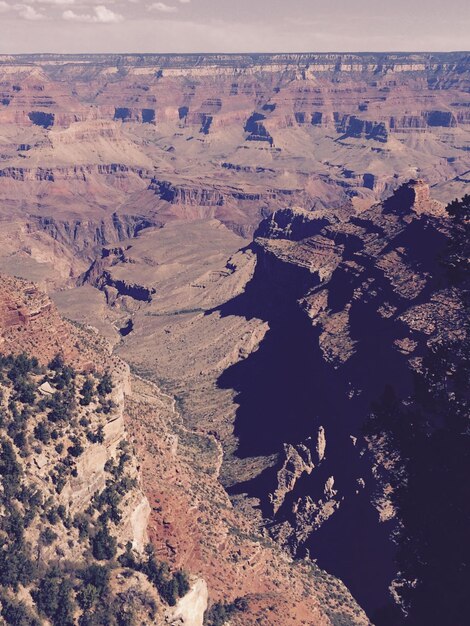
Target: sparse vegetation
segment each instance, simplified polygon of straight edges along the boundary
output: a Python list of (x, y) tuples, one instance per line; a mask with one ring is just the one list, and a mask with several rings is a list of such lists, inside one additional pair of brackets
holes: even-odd
[(94, 397), (95, 386), (93, 380), (89, 377), (87, 377), (81, 389), (81, 395), (80, 404), (83, 406), (88, 406), (92, 401)]
[(228, 603), (219, 602), (212, 605), (206, 612), (204, 616), (204, 626), (224, 626), (235, 613), (246, 611), (249, 606), (244, 598), (237, 598), (234, 602)]
[[(114, 386), (110, 374), (87, 376), (73, 370), (59, 354), (44, 368), (24, 354), (17, 356), (0, 356), (0, 504), (4, 513), (0, 517), (0, 621), (17, 626), (40, 626), (45, 618), (53, 626), (140, 626), (139, 615), (146, 615), (155, 622), (157, 606), (153, 597), (126, 583), (126, 593), (116, 592), (109, 583), (116, 572), (139, 572), (149, 580), (164, 603), (173, 604), (189, 590), (189, 579), (183, 571), (172, 573), (166, 564), (158, 562), (149, 550), (143, 557), (134, 552), (130, 543), (124, 552), (117, 541), (124, 497), (137, 486), (129, 443), (121, 441), (116, 457), (106, 463), (106, 486), (94, 495), (85, 511), (71, 517), (67, 507), (56, 500), (71, 478), (80, 476), (77, 461), (89, 445), (104, 443), (106, 416), (115, 407), (109, 396)], [(44, 490), (38, 489), (36, 481), (31, 481), (32, 472), (43, 467)], [(69, 549), (73, 548), (74, 562), (61, 559), (65, 537)], [(25, 588), (28, 602), (18, 601), (15, 596), (21, 586)], [(39, 388), (45, 382), (50, 383), (43, 394)], [(96, 409), (89, 409), (96, 401)]]
[[(401, 585), (399, 591), (406, 613), (406, 623), (415, 626), (444, 624), (463, 625), (469, 612), (468, 578), (465, 574), (470, 566), (470, 559), (466, 547), (470, 522), (470, 492), (465, 477), (470, 474), (469, 433), (470, 398), (468, 382), (470, 378), (470, 327), (468, 315), (464, 314), (460, 329), (462, 338), (458, 341), (444, 339), (434, 342), (423, 356), (412, 394), (406, 398), (400, 398), (392, 387), (388, 387), (374, 405), (366, 427), (366, 434), (372, 438), (380, 438), (383, 454), (396, 461), (386, 472), (386, 478), (393, 488), (391, 498), (399, 519), (396, 536)], [(447, 209), (452, 219), (449, 244), (442, 262), (448, 271), (448, 285), (460, 299), (464, 310), (470, 306), (470, 288), (468, 266), (470, 239), (470, 195), (460, 201), (451, 203)], [(399, 616), (382, 615), (380, 624), (400, 623)]]

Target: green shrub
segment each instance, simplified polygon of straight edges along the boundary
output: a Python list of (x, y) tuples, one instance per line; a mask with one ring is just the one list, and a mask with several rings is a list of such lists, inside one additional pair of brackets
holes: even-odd
[(88, 406), (92, 402), (94, 395), (94, 383), (92, 379), (88, 377), (85, 381), (80, 392), (82, 396), (79, 403), (83, 406)]
[(43, 421), (38, 423), (34, 429), (34, 436), (40, 441), (45, 444), (49, 443), (51, 439), (51, 432), (49, 427), (46, 422)]
[(207, 610), (204, 616), (204, 626), (223, 626), (230, 618), (234, 613), (246, 611), (248, 607), (248, 604), (244, 598), (237, 598), (233, 603), (225, 603), (219, 602), (214, 604), (211, 608)]
[(74, 621), (73, 617), (75, 608), (72, 593), (73, 588), (69, 579), (64, 577), (60, 572), (53, 570), (42, 580), (33, 595), (35, 601), (39, 611), (49, 618), (54, 626), (74, 626)]
[(35, 567), (30, 557), (30, 547), (22, 538), (11, 541), (0, 541), (0, 586), (7, 587), (17, 588), (19, 584), (28, 584), (33, 580), (35, 573)]
[(13, 626), (41, 626), (41, 622), (36, 618), (24, 602), (12, 598), (3, 593), (0, 594), (1, 611), (1, 615), (7, 624)]
[(77, 441), (72, 446), (68, 447), (68, 453), (73, 457), (78, 457), (84, 452), (84, 448), (82, 444), (81, 443)]
[(93, 556), (98, 560), (110, 560), (114, 558), (116, 554), (116, 548), (117, 544), (116, 540), (109, 532), (107, 525), (105, 524), (99, 529), (91, 540), (91, 544)]
[(113, 385), (111, 376), (107, 371), (102, 377), (97, 387), (97, 391), (100, 396), (105, 396), (111, 393), (113, 389)]
[(40, 539), (39, 537), (40, 543), (41, 543), (46, 546), (48, 546), (52, 545), (57, 538), (58, 535), (50, 528), (48, 526), (47, 528), (43, 530), (40, 534)]
[(21, 485), (21, 478), (22, 472), (21, 467), (17, 460), (13, 447), (9, 441), (5, 439), (0, 439), (0, 475), (3, 487), (3, 497), (7, 502), (16, 497)]
[(16, 394), (16, 399), (21, 402), (30, 405), (34, 405), (36, 400), (36, 389), (34, 385), (26, 377), (20, 377), (13, 381)]
[(143, 572), (154, 585), (158, 591), (160, 596), (165, 602), (171, 606), (175, 605), (179, 597), (186, 594), (189, 589), (189, 580), (185, 572), (179, 571), (172, 575), (167, 564), (157, 561), (152, 545), (148, 545), (146, 549), (147, 561), (137, 566), (138, 570)]

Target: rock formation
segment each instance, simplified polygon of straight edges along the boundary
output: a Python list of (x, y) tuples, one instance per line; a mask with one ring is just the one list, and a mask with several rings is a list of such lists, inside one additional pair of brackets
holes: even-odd
[[(301, 615), (313, 623), (328, 626), (341, 617), (357, 625), (369, 622), (342, 584), (309, 563), (295, 563), (241, 514), (237, 513), (217, 479), (221, 460), (221, 447), (214, 437), (189, 431), (183, 424), (172, 399), (153, 384), (131, 374), (126, 364), (110, 354), (109, 345), (90, 328), (73, 325), (61, 319), (51, 301), (31, 283), (1, 276), (2, 306), (0, 315), (2, 412), (1, 441), (6, 456), (13, 454), (7, 474), (1, 462), (2, 498), (15, 496), (10, 486), (18, 466), (23, 486), (41, 500), (39, 515), (22, 502), (26, 516), (31, 515), (23, 540), (32, 551), (38, 550), (38, 560), (47, 584), (36, 580), (34, 573), (22, 582), (22, 604), (13, 598), (8, 589), (14, 583), (4, 577), (17, 575), (12, 565), (4, 571), (0, 610), (8, 622), (9, 610), (21, 611), (36, 625), (37, 616), (46, 617), (54, 624), (62, 623), (58, 611), (69, 611), (73, 624), (85, 610), (95, 616), (106, 609), (111, 620), (115, 610), (127, 615), (129, 624), (169, 623), (197, 626), (224, 610), (233, 624), (255, 624), (261, 615), (266, 624), (294, 624)], [(80, 580), (101, 568), (106, 574), (106, 589), (96, 590), (97, 598), (85, 602)], [(73, 587), (60, 587), (57, 609), (52, 608), (57, 576), (74, 582)], [(15, 410), (29, 415), (27, 425), (13, 427)], [(145, 546), (150, 539), (154, 552)], [(7, 551), (17, 549), (8, 543)]]
[[(344, 577), (370, 610), (372, 595), (358, 589), (358, 580), (351, 571), (351, 559), (360, 545), (362, 585), (368, 579), (377, 601), (386, 603), (386, 590), (393, 577), (393, 512), (387, 499), (388, 485), (380, 485), (375, 456), (371, 456), (361, 430), (375, 398), (389, 384), (406, 396), (425, 350), (438, 341), (460, 341), (465, 335), (465, 305), (455, 291), (446, 287), (445, 274), (438, 260), (448, 242), (448, 219), (442, 206), (432, 200), (423, 181), (410, 181), (384, 202), (348, 219), (313, 228), (314, 218), (300, 221), (298, 210), (278, 212), (261, 224), (255, 244), (258, 262), (245, 302), (238, 307), (239, 314), (249, 314), (257, 294), (270, 293), (270, 305), (261, 315), (267, 315), (271, 329), (269, 352), (267, 334), (257, 352), (222, 376), (223, 386), (236, 386), (240, 438), (238, 454), (244, 458), (244, 442), (283, 420), (276, 407), (289, 398), (309, 391), (297, 410), (302, 419), (287, 421), (269, 446), (249, 445), (250, 456), (279, 452), (279, 462), (257, 477), (254, 463), (251, 479), (239, 488), (263, 501), (272, 536), (298, 554), (306, 552)], [(260, 416), (251, 389), (251, 377), (264, 368), (273, 385), (281, 384), (273, 358), (284, 359), (284, 370), (295, 367), (301, 382), (290, 376), (284, 390), (276, 393), (276, 403), (267, 403), (267, 415)], [(291, 325), (291, 343), (297, 334), (292, 325), (302, 329), (306, 358), (300, 348), (276, 352), (274, 346), (288, 336)], [(317, 460), (313, 461), (314, 442), (297, 438), (299, 433), (312, 433), (318, 427)], [(304, 421), (310, 412), (319, 426), (307, 427)], [(382, 554), (382, 565), (373, 564), (376, 550)], [(349, 546), (342, 535), (358, 534)], [(371, 549), (370, 567), (364, 564)], [(339, 541), (342, 553), (332, 546)], [(260, 388), (264, 388), (258, 373)]]
[[(159, 619), (211, 624), (222, 613), (230, 624), (294, 624), (297, 619), (320, 624), (368, 622), (345, 589), (314, 562), (341, 578), (370, 616), (388, 607), (396, 547), (390, 539), (397, 522), (390, 474), (404, 460), (389, 451), (385, 434), (364, 438), (363, 425), (384, 385), (391, 383), (401, 398), (408, 394), (427, 350), (445, 340), (462, 340), (464, 305), (457, 289), (449, 287), (438, 257), (451, 238), (443, 203), (464, 193), (468, 182), (468, 55), (463, 53), (411, 54), (232, 55), (186, 56), (130, 55), (0, 57), (0, 271), (5, 272), (0, 309), (0, 353), (36, 356), (45, 370), (59, 351), (81, 385), (111, 370), (115, 384), (111, 414), (78, 408), (77, 421), (86, 419), (104, 441), (86, 441), (56, 499), (73, 514), (91, 498), (89, 490), (103, 491), (124, 439), (133, 440), (129, 479), (139, 482), (123, 502), (118, 555), (130, 540), (135, 560), (148, 536), (171, 584), (180, 568), (188, 572), (188, 587), (171, 608), (143, 571), (152, 561), (140, 561), (130, 580), (154, 598)], [(41, 481), (58, 463), (53, 443), (32, 462)], [(54, 396), (53, 370), (37, 386), (45, 403)], [(71, 323), (65, 321), (43, 291), (48, 291)]]
[[(28, 272), (46, 270), (36, 244), (41, 229), (58, 241), (73, 245), (79, 253), (104, 243), (113, 243), (148, 225), (160, 225), (174, 219), (216, 218), (249, 239), (261, 220), (274, 210), (298, 206), (328, 212), (368, 208), (413, 175), (431, 183), (434, 198), (448, 200), (462, 193), (468, 182), (468, 160), (464, 141), (468, 128), (468, 55), (449, 54), (334, 55), (215, 55), (198, 58), (179, 56), (69, 56), (2, 56), (0, 62), (0, 123), (1, 127), (0, 216), (6, 216), (12, 237), (19, 239), (22, 251), (32, 259)], [(81, 271), (70, 258), (67, 269), (74, 276)]]

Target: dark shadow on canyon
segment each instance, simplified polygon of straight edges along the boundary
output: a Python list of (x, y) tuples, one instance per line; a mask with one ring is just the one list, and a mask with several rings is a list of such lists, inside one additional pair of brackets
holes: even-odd
[[(364, 449), (361, 430), (372, 400), (383, 390), (385, 380), (400, 380), (397, 386), (406, 389), (409, 383), (405, 375), (405, 358), (392, 348), (396, 327), (376, 314), (376, 303), (359, 304), (351, 314), (351, 336), (361, 342), (361, 350), (347, 364), (337, 369), (326, 363), (318, 346), (318, 333), (296, 301), (307, 285), (303, 279), (297, 288), (294, 281), (284, 282), (282, 291), (265, 288), (261, 266), (245, 292), (219, 309), (221, 315), (241, 315), (247, 318), (258, 317), (269, 322), (269, 330), (257, 351), (229, 368), (220, 376), (218, 383), (221, 388), (235, 390), (237, 407), (235, 430), (239, 443), (236, 455), (240, 458), (263, 456), (281, 453), (284, 443), (299, 443), (316, 434), (320, 425), (326, 429), (327, 448), (325, 461), (308, 476), (304, 474), (275, 517), (274, 524), (290, 518), (293, 501), (308, 495), (314, 499), (320, 498), (327, 478), (334, 475), (335, 487), (344, 499), (338, 512), (300, 547), (298, 555), (302, 557), (307, 549), (320, 566), (342, 579), (370, 616), (386, 607), (390, 601), (388, 588), (396, 572), (394, 561), (395, 547), (390, 539), (390, 525), (379, 523), (378, 513), (371, 503), (374, 480), (371, 469), (372, 461)], [(277, 467), (266, 470), (248, 481), (229, 486), (227, 491), (232, 495), (244, 493), (259, 500), (264, 517), (268, 520), (273, 517), (267, 495), (274, 489)], [(331, 304), (336, 309), (350, 295), (350, 285), (338, 281)], [(366, 488), (360, 489), (357, 483), (359, 476), (365, 480)], [(358, 438), (357, 446), (353, 445), (351, 436)]]

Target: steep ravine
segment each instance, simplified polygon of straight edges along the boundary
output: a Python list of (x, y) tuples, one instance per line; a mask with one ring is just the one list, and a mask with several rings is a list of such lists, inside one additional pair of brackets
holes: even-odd
[(147, 228), (160, 225), (159, 221), (141, 215), (113, 213), (109, 215), (84, 218), (73, 216), (65, 218), (52, 215), (46, 217), (32, 214), (8, 221), (1, 221), (0, 238), (0, 271), (12, 275), (18, 275), (35, 281), (48, 291), (73, 287), (77, 284), (82, 284), (93, 271), (96, 262), (101, 259), (103, 246), (114, 245), (134, 237)]
[[(318, 564), (342, 579), (373, 620), (392, 600), (388, 589), (396, 575), (393, 508), (385, 497), (380, 497), (376, 456), (369, 451), (362, 430), (373, 403), (389, 383), (402, 396), (408, 395), (417, 363), (433, 333), (446, 331), (442, 324), (435, 330), (441, 288), (446, 285), (437, 258), (447, 239), (447, 229), (441, 206), (430, 199), (427, 186), (413, 180), (384, 202), (357, 216), (332, 217), (325, 211), (279, 210), (261, 224), (252, 245), (244, 250), (257, 258), (254, 276), (234, 292), (241, 294), (219, 306), (187, 311), (188, 319), (156, 316), (155, 321), (166, 326), (153, 336), (153, 313), (159, 310), (160, 285), (147, 270), (155, 263), (145, 251), (145, 265), (139, 266), (139, 253), (151, 229), (132, 243), (102, 248), (102, 255), (81, 278), (103, 290), (111, 310), (122, 312), (122, 345), (138, 350), (145, 343), (144, 366), (154, 358), (152, 350), (169, 359), (159, 373), (163, 379), (174, 361), (183, 372), (171, 371), (175, 381), (164, 388), (174, 395), (186, 394), (182, 411), (185, 423), (199, 432), (217, 436), (225, 448), (219, 478), (239, 511), (248, 511), (255, 526), (261, 518), (271, 537), (295, 557), (316, 559)], [(220, 393), (230, 394), (236, 406), (234, 427), (220, 408), (222, 428), (205, 420), (209, 396), (203, 394), (199, 410), (197, 392), (183, 363), (188, 357), (200, 358), (198, 351), (211, 336), (197, 333), (211, 331), (235, 320), (248, 324), (253, 320), (268, 330), (261, 342), (225, 361), (214, 375)], [(228, 281), (231, 274), (217, 272), (217, 281)], [(191, 279), (191, 283), (209, 286), (219, 283)], [(159, 235), (172, 233), (170, 225), (155, 232)], [(196, 222), (188, 231), (193, 238), (197, 230)], [(179, 329), (184, 329), (183, 341), (179, 342)], [(148, 251), (157, 245), (149, 238)], [(195, 372), (200, 375), (207, 365), (203, 364)], [(127, 357), (132, 363), (133, 353), (127, 348)], [(184, 249), (175, 246), (177, 256)], [(148, 367), (150, 379), (156, 374)]]
[[(361, 420), (366, 411), (354, 405), (349, 398), (350, 378), (327, 367), (318, 348), (318, 332), (296, 302), (296, 297), (317, 282), (314, 276), (310, 283), (302, 279), (303, 272), (290, 268), (289, 284), (299, 286), (299, 291), (279, 289), (279, 271), (268, 272), (261, 261), (245, 296), (221, 309), (223, 314), (260, 315), (259, 299), (270, 328), (257, 351), (224, 372), (219, 381), (220, 387), (235, 389), (238, 407), (235, 425), (235, 434), (239, 440), (237, 455), (243, 458), (280, 454), (284, 443), (298, 444), (313, 436), (322, 425), (326, 430), (326, 459), (308, 475), (303, 473), (274, 516), (269, 498), (276, 488), (278, 464), (248, 482), (228, 486), (229, 494), (245, 494), (260, 501), (263, 512), (274, 537), (285, 520), (291, 520), (294, 501), (307, 496), (320, 501), (328, 477), (334, 476), (334, 486), (345, 499), (331, 519), (301, 543), (292, 537), (286, 542), (297, 556), (304, 556), (308, 551), (321, 567), (342, 579), (358, 601), (371, 615), (389, 601), (388, 587), (394, 576), (394, 547), (390, 540), (390, 526), (379, 522), (378, 513), (371, 503), (373, 478), (369, 459), (361, 457), (350, 436), (360, 437)], [(368, 487), (356, 494), (358, 477), (363, 477)]]
[(57, 219), (53, 217), (38, 217), (31, 220), (31, 230), (38, 228), (46, 232), (53, 239), (80, 253), (92, 253), (96, 247), (116, 243), (136, 236), (141, 231), (146, 228), (159, 225), (147, 217), (114, 213), (112, 215), (96, 219)]
[[(51, 300), (31, 283), (0, 276), (3, 297), (0, 302), (0, 402), (2, 411), (0, 475), (3, 509), (12, 511), (0, 521), (1, 561), (11, 563), (11, 556), (27, 561), (30, 572), (27, 578), (13, 566), (1, 568), (0, 613), (8, 624), (16, 624), (11, 613), (25, 616), (24, 624), (39, 626), (44, 618), (53, 626), (104, 623), (114, 626), (151, 626), (158, 624), (186, 626), (220, 625), (255, 626), (262, 620), (267, 626), (294, 625), (302, 618), (317, 626), (333, 626), (344, 623), (367, 626), (368, 620), (342, 583), (310, 562), (296, 562), (234, 509), (218, 480), (222, 449), (214, 437), (189, 431), (183, 424), (175, 400), (147, 381), (130, 374), (127, 364), (110, 354), (110, 346), (93, 329), (62, 320)], [(26, 532), (16, 543), (7, 535), (18, 508), (24, 512)], [(22, 598), (14, 597), (15, 583), (21, 582)], [(37, 553), (41, 561), (37, 564), (32, 557)]]
[[(391, 602), (389, 588), (396, 574), (395, 547), (391, 540), (393, 513), (385, 501), (376, 501), (378, 488), (375, 460), (368, 452), (362, 430), (372, 404), (389, 384), (404, 398), (410, 392), (414, 368), (436, 326), (416, 322), (425, 310), (430, 321), (437, 313), (434, 301), (445, 282), (438, 260), (446, 242), (446, 223), (423, 183), (413, 182), (397, 191), (388, 201), (343, 224), (301, 226), (294, 211), (289, 222), (281, 211), (261, 225), (254, 245), (258, 255), (257, 269), (244, 294), (221, 308), (222, 315), (256, 316), (268, 322), (270, 329), (256, 352), (226, 370), (219, 379), (219, 386), (236, 391), (237, 410), (235, 428), (239, 443), (236, 455), (241, 458), (278, 455), (278, 463), (246, 482), (237, 485), (236, 477), (222, 474), (231, 494), (245, 494), (259, 501), (271, 535), (299, 556), (310, 555), (324, 568), (340, 577), (372, 618)], [(323, 453), (319, 456), (316, 438), (321, 430), (326, 440)], [(444, 324), (436, 332), (446, 333)]]

